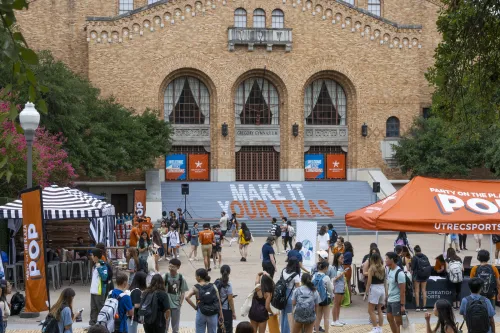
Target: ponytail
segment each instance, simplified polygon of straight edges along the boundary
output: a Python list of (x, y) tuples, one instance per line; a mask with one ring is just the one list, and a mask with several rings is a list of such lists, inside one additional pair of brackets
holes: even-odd
[(201, 269), (197, 269), (195, 274), (199, 277), (206, 282), (210, 282), (210, 278), (211, 279), (206, 269), (200, 268)]
[(220, 272), (222, 276), (221, 281), (223, 286), (226, 287), (228, 286), (229, 281), (230, 267), (227, 265), (223, 265), (220, 270)]
[(302, 284), (303, 285), (307, 286), (311, 291), (315, 291), (316, 289), (312, 281), (311, 275), (308, 273), (303, 273), (302, 276), (301, 280)]

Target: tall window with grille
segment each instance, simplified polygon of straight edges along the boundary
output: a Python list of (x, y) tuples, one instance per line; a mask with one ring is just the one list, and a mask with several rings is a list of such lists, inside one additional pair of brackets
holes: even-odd
[(381, 16), (381, 4), (380, 0), (368, 0), (368, 11), (373, 14), (379, 16)]
[(248, 79), (241, 83), (238, 88), (235, 97), (235, 118), (236, 124), (249, 125), (279, 125), (279, 97), (276, 87), (269, 81), (263, 77), (257, 77)]
[(119, 0), (119, 13), (120, 15), (128, 12), (133, 10), (134, 8), (134, 0)]
[(399, 137), (400, 135), (400, 122), (398, 118), (393, 116), (392, 116), (387, 119), (386, 124), (386, 137)]
[(195, 77), (187, 76), (182, 76), (169, 83), (164, 95), (164, 119), (174, 124), (209, 124), (210, 108), (210, 97), (209, 92), (205, 84)]
[(264, 180), (279, 180), (280, 173), (280, 169), (279, 165), (280, 161), (280, 156), (279, 152), (276, 152), (273, 147), (259, 146), (245, 146), (240, 149), (240, 151), (236, 152), (236, 180), (239, 181)]
[(345, 93), (342, 87), (336, 82), (332, 80), (325, 80), (321, 79), (315, 81), (306, 88), (304, 98), (304, 103), (305, 121), (307, 125), (346, 125), (347, 102)]
[(279, 9), (275, 9), (272, 13), (272, 28), (281, 29), (279, 28), (284, 28), (284, 15), (283, 11)]
[(240, 28), (246, 28), (247, 24), (247, 13), (245, 9), (241, 8), (237, 8), (234, 13), (234, 26)]
[(265, 12), (264, 10), (259, 8), (260, 9), (255, 9), (253, 13), (253, 27), (256, 28), (265, 28), (266, 26), (266, 19)]
[(324, 170), (325, 177), (322, 179), (315, 179), (311, 181), (338, 180), (344, 180), (346, 179), (334, 178), (329, 178), (327, 170), (329, 166), (327, 164), (327, 155), (332, 154), (340, 155), (344, 155), (346, 165), (343, 167), (347, 168), (347, 153), (342, 150), (341, 146), (311, 146), (306, 153), (305, 151), (303, 156), (312, 154), (315, 155), (319, 155), (323, 156), (324, 164), (325, 165)]

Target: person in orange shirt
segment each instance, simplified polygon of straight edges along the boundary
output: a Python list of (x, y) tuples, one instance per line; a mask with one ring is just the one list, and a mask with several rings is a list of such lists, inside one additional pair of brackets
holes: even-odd
[(129, 246), (132, 247), (137, 247), (137, 244), (140, 237), (140, 232), (137, 224), (131, 229), (129, 239)]
[(332, 250), (333, 254), (339, 253), (343, 253), (345, 252), (344, 239), (343, 237), (338, 237), (338, 239), (335, 245)]
[[(500, 290), (500, 274), (498, 270), (495, 266), (488, 263), (490, 259), (490, 253), (486, 250), (480, 250), (478, 253), (477, 258), (480, 264), (472, 268), (470, 274), (470, 278), (479, 277), (484, 281), (484, 284), (479, 294), (489, 299), (494, 309), (498, 290)], [(485, 276), (489, 276), (488, 281), (485, 281)]]
[(141, 234), (144, 231), (148, 233), (148, 237), (150, 238), (153, 230), (153, 225), (150, 220), (149, 218), (149, 221), (146, 217), (146, 219), (139, 219), (139, 230)]
[(210, 259), (212, 255), (212, 245), (214, 242), (214, 233), (210, 228), (210, 224), (206, 222), (203, 226), (204, 230), (199, 232), (199, 233), (198, 237), (201, 244), (202, 249), (202, 253), (204, 260), (205, 269), (207, 269), (207, 271), (211, 271), (210, 264)]

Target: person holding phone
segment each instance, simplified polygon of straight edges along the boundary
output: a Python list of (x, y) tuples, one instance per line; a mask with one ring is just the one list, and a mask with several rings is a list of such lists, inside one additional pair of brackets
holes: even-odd
[(350, 266), (344, 269), (343, 265), (344, 261), (344, 256), (342, 252), (337, 252), (334, 256), (333, 264), (335, 276), (332, 280), (334, 287), (334, 305), (332, 309), (332, 319), (331, 326), (341, 327), (347, 324), (339, 320), (340, 312), (341, 305), (344, 297), (345, 291), (345, 273), (350, 271)]

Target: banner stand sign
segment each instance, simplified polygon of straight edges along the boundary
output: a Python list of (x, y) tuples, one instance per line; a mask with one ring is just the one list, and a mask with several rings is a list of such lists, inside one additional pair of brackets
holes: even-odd
[(46, 260), (45, 233), (43, 219), (43, 212), (42, 191), (40, 187), (37, 187), (21, 192), (23, 223), (24, 255), (25, 275), (25, 288), (26, 298), (25, 311), (29, 313), (37, 313), (48, 310), (50, 306), (50, 300), (48, 290), (48, 281), (46, 273)]
[(146, 214), (146, 198), (147, 190), (145, 189), (137, 189), (139, 190), (134, 190), (134, 214), (136, 218), (137, 219), (142, 218), (147, 215)]
[(318, 225), (317, 221), (296, 220), (296, 236), (297, 242), (301, 242), (303, 245), (301, 252), (303, 259), (303, 266), (310, 271), (316, 264), (316, 259), (317, 229)]

